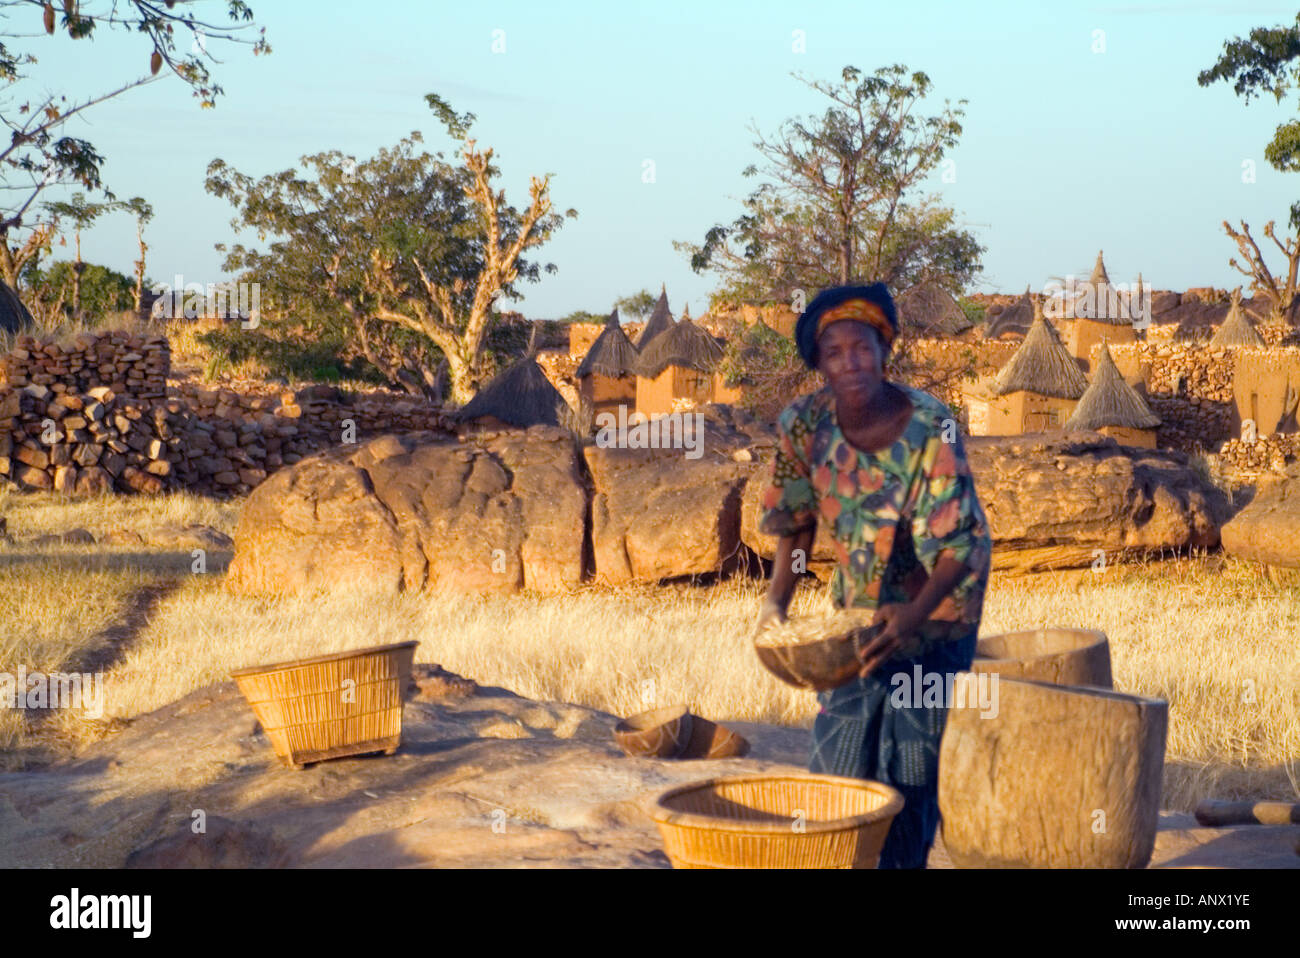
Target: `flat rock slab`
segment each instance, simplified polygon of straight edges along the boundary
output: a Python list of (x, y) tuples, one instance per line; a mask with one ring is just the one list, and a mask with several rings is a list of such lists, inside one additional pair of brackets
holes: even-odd
[[(803, 730), (728, 721), (754, 748), (745, 759), (671, 761), (626, 758), (612, 743), (615, 715), (573, 705), (528, 700), (501, 689), (418, 696), (405, 705), (403, 745), (396, 755), (334, 760), (296, 771), (281, 766), (233, 683), (209, 686), (144, 717), (72, 760), (37, 769), (0, 775), (0, 867), (667, 867), (657, 830), (644, 811), (647, 798), (677, 784), (717, 776), (804, 768), (809, 734)], [(1153, 866), (1300, 867), (1292, 848), (1300, 826), (1202, 829), (1189, 816), (1163, 815)], [(930, 861), (935, 868), (948, 864), (939, 842)], [(429, 666), (417, 666), (417, 676), (430, 674)]]
[(1222, 528), (1222, 547), (1227, 554), (1279, 567), (1300, 568), (1300, 479), (1289, 477), (1261, 484), (1251, 502)]

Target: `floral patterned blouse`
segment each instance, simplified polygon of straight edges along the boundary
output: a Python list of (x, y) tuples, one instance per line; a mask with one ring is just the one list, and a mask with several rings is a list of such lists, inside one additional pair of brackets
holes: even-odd
[(921, 628), (895, 655), (895, 659), (917, 656), (940, 642), (973, 634), (978, 629), (989, 572), (991, 544), (986, 518), (979, 502), (954, 415), (931, 394), (896, 383), (889, 384), (905, 393), (914, 408), (913, 417), (891, 447), (867, 453), (851, 445), (839, 427), (830, 386), (794, 401), (779, 415), (779, 440), (770, 484), (764, 493), (760, 529), (769, 535), (786, 536), (825, 522), (838, 562), (829, 584), (835, 606), (875, 609), (880, 603), (906, 603), (920, 592), (942, 553), (950, 553), (970, 569)]

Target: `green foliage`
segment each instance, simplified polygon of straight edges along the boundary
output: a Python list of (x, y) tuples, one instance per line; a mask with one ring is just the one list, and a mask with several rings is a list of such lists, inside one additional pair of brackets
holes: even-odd
[(578, 310), (560, 319), (559, 322), (564, 323), (579, 323), (602, 324), (608, 320), (608, 314), (600, 314), (582, 310)]
[[(83, 263), (80, 286), (82, 314), (89, 319), (101, 318), (134, 308), (134, 280), (108, 267), (91, 263)], [(23, 286), (30, 296), (46, 304), (53, 304), (62, 299), (65, 314), (71, 314), (74, 264), (67, 261), (56, 261), (45, 271), (30, 264), (23, 274)]]
[[(1248, 103), (1254, 97), (1270, 94), (1280, 104), (1300, 78), (1300, 14), (1292, 26), (1261, 27), (1251, 30), (1247, 38), (1238, 37), (1224, 43), (1223, 52), (1213, 66), (1197, 74), (1199, 86), (1206, 87), (1220, 81), (1232, 83), (1234, 92)], [(1300, 172), (1300, 120), (1291, 120), (1277, 126), (1272, 139), (1265, 148), (1265, 157), (1274, 168), (1284, 172)], [(1300, 229), (1300, 200), (1290, 208), (1290, 223), (1293, 229)]]
[(760, 135), (754, 145), (767, 164), (761, 172), (755, 164), (744, 169), (743, 176), (764, 176), (761, 183), (744, 201), (744, 211), (731, 225), (715, 225), (706, 232), (703, 244), (674, 243), (675, 248), (688, 254), (694, 271), (714, 271), (724, 283), (718, 298), (733, 301), (775, 300), (790, 303), (799, 290), (809, 299), (817, 290), (843, 283), (881, 281), (901, 290), (927, 277), (955, 289), (968, 284), (978, 271), (983, 250), (972, 234), (957, 228), (953, 211), (919, 192), (923, 179), (938, 167), (961, 133), (962, 102), (925, 117), (917, 107), (932, 89), (928, 76), (894, 64), (865, 77), (854, 67), (845, 67), (838, 85), (804, 82), (833, 101), (823, 114), (787, 120), (771, 140)]
[(633, 321), (639, 321), (649, 316), (653, 310), (658, 298), (648, 290), (643, 290), (615, 301), (614, 306), (619, 309), (621, 318)]
[(958, 304), (969, 321), (977, 325), (983, 324), (986, 316), (986, 307), (965, 297), (958, 298)]
[(743, 334), (728, 340), (719, 369), (728, 387), (743, 386), (741, 405), (754, 415), (770, 421), (796, 396), (815, 390), (822, 385), (821, 375), (806, 368), (793, 341), (771, 329), (756, 324)]
[(327, 338), (306, 342), (284, 335), (282, 329), (259, 327), (253, 330), (245, 330), (237, 324), (220, 326), (199, 335), (197, 339), (209, 353), (205, 374), (209, 380), (215, 380), (252, 360), (265, 369), (267, 376), (282, 377), (291, 382), (351, 379), (383, 384), (384, 378), (373, 368), (363, 361), (343, 359), (346, 345), (337, 339)]

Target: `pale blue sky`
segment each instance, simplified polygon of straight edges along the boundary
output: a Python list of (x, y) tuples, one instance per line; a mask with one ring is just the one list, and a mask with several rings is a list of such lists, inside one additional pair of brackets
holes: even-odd
[[(897, 61), (930, 74), (938, 98), (968, 99), (964, 136), (954, 153), (956, 182), (933, 185), (987, 247), (982, 290), (1017, 291), (1069, 272), (1086, 273), (1102, 247), (1114, 281), (1131, 280), (1138, 270), (1158, 288), (1238, 284), (1221, 220), (1284, 221), (1300, 190), (1300, 175), (1275, 173), (1262, 154), (1276, 124), (1296, 114), (1295, 102), (1243, 104), (1225, 84), (1202, 90), (1195, 75), (1213, 63), (1225, 40), (1260, 26), (1293, 22), (1297, 8), (1273, 3), (884, 3), (700, 2), (497, 4), (251, 0), (275, 52), (265, 58), (231, 47), (216, 70), (226, 92), (215, 110), (202, 110), (175, 77), (126, 94), (73, 128), (107, 155), (104, 179), (121, 198), (143, 193), (158, 213), (148, 232), (151, 277), (213, 283), (224, 278), (213, 243), (230, 239), (230, 207), (203, 192), (204, 168), (216, 156), (253, 175), (286, 168), (304, 154), (333, 147), (363, 157), (419, 128), (430, 150), (452, 149), (422, 102), (427, 91), (478, 117), (473, 134), (495, 149), (508, 199), (524, 206), (529, 175), (551, 172), (554, 205), (580, 212), (537, 256), (560, 270), (525, 288), (524, 314), (552, 318), (576, 309), (607, 310), (616, 297), (666, 282), (673, 310), (702, 311), (715, 279), (693, 273), (672, 240), (699, 242), (711, 224), (733, 220), (751, 183), (739, 174), (755, 158), (749, 122), (770, 134), (784, 118), (824, 109), (822, 97), (790, 76), (793, 71), (829, 81), (849, 62), (865, 71)], [(148, 54), (136, 36), (104, 36), (90, 44), (41, 35), (30, 40), (38, 84), (77, 95), (144, 72)], [(133, 224), (124, 214), (105, 221), (82, 241), (86, 258), (129, 272), (135, 254)], [(1257, 163), (1257, 183), (1242, 183), (1242, 162)], [(805, 31), (807, 53), (792, 53), (793, 30)], [(656, 163), (657, 182), (641, 182), (645, 159)], [(505, 30), (505, 53), (491, 52), (496, 29)], [(1093, 52), (1095, 30), (1104, 31), (1105, 53)]]

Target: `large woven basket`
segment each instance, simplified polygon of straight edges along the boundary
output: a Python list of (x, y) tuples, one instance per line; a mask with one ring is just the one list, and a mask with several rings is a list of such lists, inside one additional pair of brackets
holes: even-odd
[(237, 670), (232, 675), (257, 717), (282, 762), (299, 769), (306, 764), (328, 759), (381, 751), (392, 755), (400, 743), (403, 699), (410, 680), (416, 640)]
[(792, 773), (786, 774), (724, 777), (676, 787), (660, 795), (651, 814), (660, 829), (667, 855), (675, 868), (875, 868), (892, 820), (904, 806), (900, 792), (879, 782), (836, 776)]

